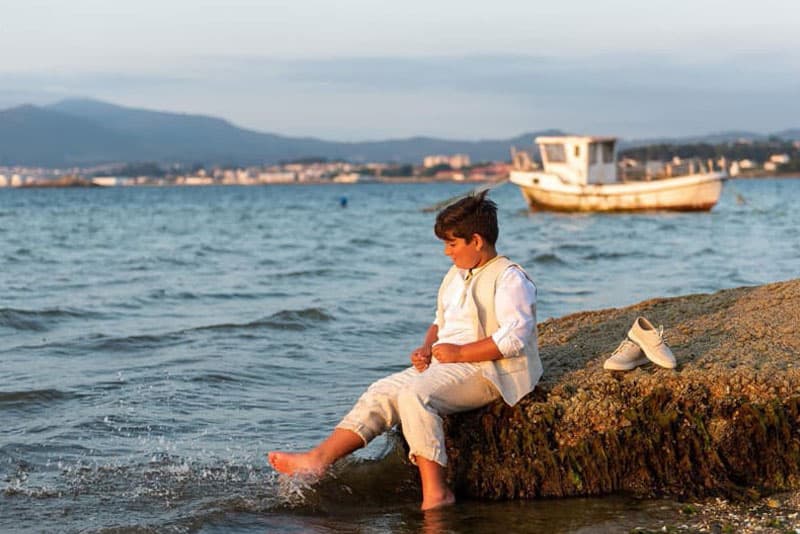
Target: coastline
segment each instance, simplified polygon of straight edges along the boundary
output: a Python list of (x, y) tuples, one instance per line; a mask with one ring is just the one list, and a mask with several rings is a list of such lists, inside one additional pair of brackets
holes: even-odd
[(382, 178), (353, 182), (336, 182), (332, 180), (311, 180), (256, 183), (249, 184), (216, 182), (212, 183), (192, 184), (156, 181), (144, 183), (117, 185), (105, 185), (92, 182), (91, 179), (78, 178), (62, 179), (47, 181), (42, 181), (13, 186), (0, 187), (0, 189), (29, 189), (52, 188), (114, 188), (147, 187), (246, 187), (273, 186), (309, 186), (316, 185), (347, 186), (371, 184), (386, 184), (390, 185), (409, 184), (432, 184), (443, 183), (476, 185), (495, 182), (499, 180), (482, 179), (478, 180), (458, 180), (416, 177), (402, 178)]
[[(135, 183), (112, 185), (107, 185), (93, 182), (90, 178), (73, 176), (54, 180), (44, 180), (13, 186), (0, 186), (0, 189), (76, 188), (88, 187), (93, 188), (137, 187), (189, 187), (230, 186), (237, 187), (272, 186), (308, 186), (317, 185), (348, 186), (370, 184), (386, 184), (390, 185), (407, 184), (436, 184), (441, 183), (473, 185), (496, 183), (504, 179), (471, 179), (457, 180), (432, 177), (380, 177), (367, 180), (351, 182), (337, 182), (329, 179), (276, 182), (250, 183), (229, 183), (221, 182), (199, 183), (179, 183), (153, 179), (142, 183)], [(773, 173), (753, 172), (725, 178), (729, 181), (744, 180), (787, 179), (800, 179), (800, 172), (782, 173)]]

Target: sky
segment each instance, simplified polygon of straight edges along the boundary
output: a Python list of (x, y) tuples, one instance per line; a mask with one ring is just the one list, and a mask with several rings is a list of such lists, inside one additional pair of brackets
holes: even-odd
[(733, 130), (769, 133), (800, 126), (800, 0), (645, 0), (559, 0), (425, 1), (331, 0), (0, 0), (0, 109), (27, 103), (42, 105), (73, 97), (89, 97), (131, 107), (217, 116), (249, 129), (286, 135), (352, 141), (410, 137), (420, 135), (460, 139), (496, 139), (551, 128), (577, 133), (614, 135), (630, 138), (694, 135)]

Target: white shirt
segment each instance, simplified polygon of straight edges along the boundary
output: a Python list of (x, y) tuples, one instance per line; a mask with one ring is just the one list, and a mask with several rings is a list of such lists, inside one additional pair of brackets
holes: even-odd
[[(535, 318), (532, 311), (536, 301), (536, 287), (523, 272), (514, 266), (510, 266), (499, 276), (495, 297), (495, 313), (499, 328), (491, 337), (504, 357), (516, 356), (523, 348), (535, 325)], [(475, 341), (473, 309), (464, 302), (462, 296), (472, 280), (464, 281), (469, 271), (459, 269), (457, 274), (443, 290), (443, 312), (441, 317), (437, 312), (434, 322), (438, 328), (438, 339), (436, 343), (449, 343), (461, 345)]]

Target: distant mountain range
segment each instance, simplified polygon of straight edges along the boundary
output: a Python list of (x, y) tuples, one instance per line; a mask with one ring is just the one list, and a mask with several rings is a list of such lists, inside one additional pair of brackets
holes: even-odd
[[(465, 153), (474, 161), (508, 160), (510, 147), (530, 147), (535, 136), (561, 134), (557, 129), (526, 133), (509, 139), (468, 141), (420, 137), (364, 142), (332, 142), (309, 137), (289, 137), (240, 128), (225, 120), (208, 116), (161, 112), (125, 107), (90, 99), (69, 99), (47, 106), (24, 105), (0, 111), (0, 165), (16, 165), (54, 167), (86, 166), (118, 162), (144, 162), (237, 165), (268, 164), (297, 159), (314, 157), (362, 162), (370, 161), (418, 163), (427, 155)], [(659, 142), (683, 143), (700, 142), (718, 143), (741, 139), (767, 139), (767, 135), (744, 132), (727, 132), (702, 137), (624, 141), (623, 148)], [(800, 139), (800, 128), (772, 134), (786, 139)]]

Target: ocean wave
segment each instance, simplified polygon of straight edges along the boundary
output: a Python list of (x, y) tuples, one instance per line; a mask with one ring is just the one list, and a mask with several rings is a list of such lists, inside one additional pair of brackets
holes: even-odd
[(308, 308), (299, 310), (283, 310), (265, 318), (246, 323), (230, 323), (213, 325), (198, 327), (187, 331), (201, 331), (205, 330), (228, 331), (244, 330), (266, 328), (270, 328), (282, 330), (295, 330), (300, 331), (314, 327), (317, 323), (333, 321), (334, 317), (320, 308)]
[(558, 287), (550, 287), (542, 294), (546, 294), (560, 296), (567, 296), (571, 297), (580, 296), (586, 296), (593, 295), (595, 291), (587, 289), (582, 289), (574, 287), (568, 287), (564, 288)]
[(692, 254), (696, 257), (699, 256), (713, 256), (717, 253), (716, 252), (713, 248), (707, 246), (698, 251)]
[(16, 330), (31, 331), (46, 331), (55, 324), (64, 320), (95, 318), (102, 318), (104, 315), (100, 313), (76, 309), (64, 308), (52, 308), (36, 310), (28, 310), (9, 308), (0, 308), (0, 327), (8, 327)]
[(0, 392), (0, 410), (10, 407), (17, 408), (28, 405), (34, 405), (39, 406), (72, 399), (81, 398), (79, 394), (53, 389), (42, 389), (38, 390), (29, 390), (5, 392)]
[(381, 240), (369, 237), (354, 237), (349, 240), (348, 244), (356, 247), (360, 249), (368, 249), (374, 247), (384, 249), (389, 248), (394, 245), (385, 240)]
[(138, 303), (143, 304), (152, 301), (190, 301), (206, 299), (215, 300), (255, 300), (288, 296), (288, 293), (278, 292), (246, 292), (248, 291), (212, 292), (172, 291), (166, 289), (161, 288), (151, 290), (144, 296), (134, 298)]
[(195, 257), (200, 257), (222, 255), (236, 255), (247, 256), (248, 252), (245, 250), (221, 247), (216, 247), (209, 245), (201, 245), (195, 252)]
[(316, 327), (321, 323), (332, 321), (334, 317), (321, 308), (308, 308), (297, 310), (283, 310), (268, 317), (245, 323), (226, 323), (201, 326), (157, 334), (142, 334), (126, 336), (110, 336), (103, 334), (95, 334), (65, 342), (61, 341), (32, 345), (21, 345), (14, 348), (16, 350), (32, 350), (39, 351), (46, 348), (51, 355), (72, 356), (78, 354), (85, 354), (115, 352), (134, 352), (175, 346), (187, 342), (187, 336), (197, 332), (209, 331), (229, 333), (243, 331), (255, 331), (261, 329), (269, 329), (289, 331), (301, 331)]
[(207, 298), (217, 300), (257, 300), (259, 299), (273, 297), (273, 294), (246, 292), (218, 292), (216, 293), (207, 293), (199, 295), (202, 298)]
[(640, 255), (638, 251), (636, 253), (630, 252), (604, 251), (600, 252), (594, 252), (586, 255), (582, 257), (582, 260), (587, 261), (601, 260), (614, 259), (621, 259), (637, 255)]
[(541, 253), (536, 255), (530, 260), (526, 263), (532, 264), (543, 265), (564, 265), (567, 263), (555, 253)]
[(594, 245), (590, 245), (575, 243), (566, 243), (555, 246), (558, 251), (573, 252), (584, 252), (596, 249)]
[(137, 351), (145, 349), (176, 345), (186, 340), (178, 333), (167, 333), (158, 335), (139, 335), (120, 337), (103, 337), (94, 341), (91, 345), (91, 350), (106, 351), (118, 351), (122, 352), (131, 351)]
[(188, 381), (203, 384), (223, 384), (240, 382), (241, 378), (235, 376), (231, 373), (221, 373), (208, 373), (193, 377)]
[(130, 258), (120, 263), (126, 270), (133, 271), (149, 271), (154, 269), (158, 266), (179, 267), (185, 267), (189, 266), (194, 267), (198, 265), (196, 261), (192, 261), (178, 257), (172, 256), (156, 256), (152, 257), (142, 257)]
[(334, 271), (327, 268), (320, 268), (318, 269), (311, 269), (292, 271), (280, 273), (271, 273), (269, 278), (281, 279), (292, 278), (315, 277), (322, 277), (331, 275)]

